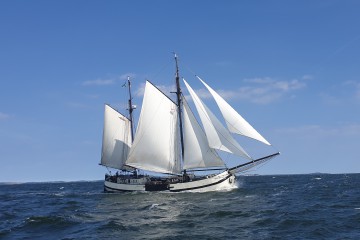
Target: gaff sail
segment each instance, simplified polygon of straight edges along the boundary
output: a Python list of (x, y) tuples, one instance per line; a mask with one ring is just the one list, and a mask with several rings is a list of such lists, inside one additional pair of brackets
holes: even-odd
[(101, 159), (101, 165), (117, 169), (122, 169), (127, 158), (132, 141), (131, 137), (130, 124), (131, 124), (130, 120), (114, 109), (109, 106), (110, 105), (105, 105), (104, 119), (103, 140)]
[(145, 91), (138, 125), (133, 144), (130, 151), (126, 164), (133, 167), (145, 170), (163, 173), (177, 174), (181, 173), (179, 142), (178, 118), (177, 105), (152, 84), (147, 80), (145, 87)]

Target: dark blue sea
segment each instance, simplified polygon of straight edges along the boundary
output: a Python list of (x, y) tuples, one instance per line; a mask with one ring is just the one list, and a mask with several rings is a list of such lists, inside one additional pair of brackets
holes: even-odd
[(344, 174), (338, 175), (318, 174), (308, 175), (246, 176), (237, 178), (239, 188), (231, 191), (200, 193), (129, 193), (111, 194), (103, 193), (103, 185), (102, 181), (88, 182), (31, 183), (0, 185), (0, 239), (360, 239), (360, 174)]

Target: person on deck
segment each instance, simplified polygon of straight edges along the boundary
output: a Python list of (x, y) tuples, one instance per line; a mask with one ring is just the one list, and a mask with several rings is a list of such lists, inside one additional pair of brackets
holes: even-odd
[(190, 181), (190, 178), (187, 174), (186, 169), (184, 169), (183, 180), (183, 182), (187, 182)]

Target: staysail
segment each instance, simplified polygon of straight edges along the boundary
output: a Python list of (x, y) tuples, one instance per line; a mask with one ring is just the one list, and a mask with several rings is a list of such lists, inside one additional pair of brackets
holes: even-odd
[(126, 164), (133, 167), (145, 170), (164, 173), (178, 174), (181, 173), (180, 164), (180, 154), (178, 141), (179, 139), (178, 120), (177, 105), (151, 83), (147, 81), (145, 86), (145, 90), (142, 107), (139, 120), (138, 125), (133, 144), (130, 150), (129, 156)]
[(212, 148), (228, 152), (250, 159), (251, 158), (245, 151), (236, 141), (230, 134), (228, 130), (227, 130), (210, 110), (200, 99), (194, 91), (184, 79), (183, 80), (194, 102), (202, 123), (210, 146)]
[(205, 134), (196, 119), (186, 101), (184, 97), (182, 99), (183, 104), (183, 108), (184, 138), (184, 163), (183, 168), (186, 169), (200, 168), (213, 167), (221, 167), (226, 166), (215, 150), (210, 148)]
[(230, 132), (242, 135), (262, 142), (268, 145), (271, 145), (268, 141), (253, 128), (245, 119), (226, 102), (222, 97), (203, 81), (200, 77), (196, 76), (205, 86), (211, 94), (215, 100), (226, 122), (228, 128)]
[(101, 165), (117, 169), (121, 169), (123, 166), (128, 156), (129, 148), (130, 150), (132, 140), (130, 130), (130, 120), (112, 108), (108, 105), (105, 105), (104, 122), (103, 137), (103, 141), (101, 159)]

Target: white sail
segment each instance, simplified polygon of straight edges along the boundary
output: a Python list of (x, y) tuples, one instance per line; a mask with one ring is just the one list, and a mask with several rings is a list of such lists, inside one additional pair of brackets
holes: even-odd
[(228, 131), (215, 116), (208, 108), (200, 99), (184, 79), (184, 82), (194, 102), (198, 112), (206, 134), (210, 147), (216, 149), (232, 153), (246, 158), (251, 159), (251, 158), (239, 144), (233, 138)]
[(268, 141), (253, 128), (240, 114), (236, 111), (217, 93), (209, 86), (199, 77), (197, 75), (197, 77), (205, 86), (209, 91), (215, 100), (226, 122), (228, 128), (230, 132), (242, 135), (262, 142), (268, 145), (271, 145)]
[(226, 166), (215, 150), (210, 148), (205, 134), (202, 129), (198, 123), (184, 98), (183, 99), (183, 115), (184, 137), (184, 163), (183, 168), (186, 169), (198, 168), (213, 167), (221, 167)]
[(147, 81), (146, 83), (144, 97), (136, 134), (126, 164), (133, 167), (145, 170), (164, 173), (172, 173), (177, 174), (181, 172), (178, 140), (179, 138), (177, 105), (173, 102), (153, 85)]
[(122, 168), (127, 158), (129, 150), (131, 146), (132, 139), (131, 138), (131, 124), (130, 120), (109, 106), (105, 104), (104, 122), (103, 137), (103, 141), (101, 159), (101, 164), (105, 166), (118, 169)]

